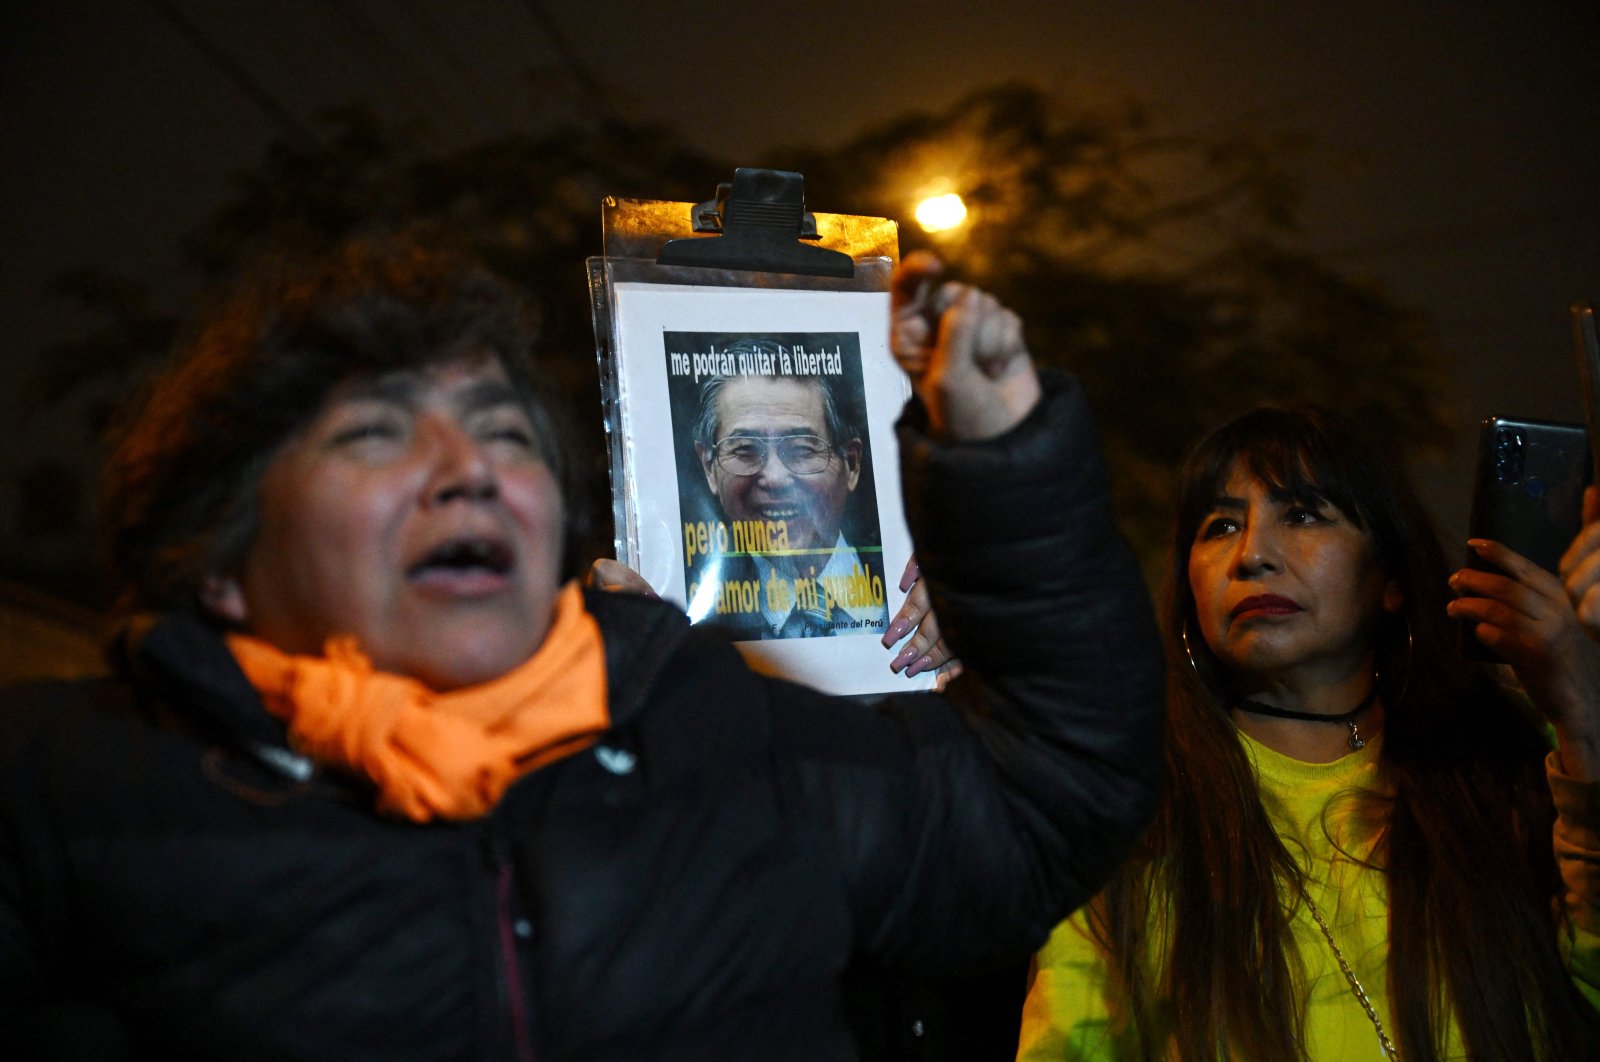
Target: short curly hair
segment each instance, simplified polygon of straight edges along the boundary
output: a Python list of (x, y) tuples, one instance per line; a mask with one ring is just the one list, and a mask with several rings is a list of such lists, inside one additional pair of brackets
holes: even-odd
[(205, 616), (200, 592), (207, 577), (238, 570), (258, 529), (258, 483), (273, 458), (294, 435), (316, 416), (335, 387), (349, 380), (423, 368), (466, 357), (483, 356), (499, 361), (540, 436), (545, 455), (561, 485), (567, 521), (563, 576), (575, 574), (581, 518), (561, 425), (533, 360), (538, 321), (529, 304), (516, 289), (465, 254), (427, 248), (407, 239), (352, 241), (321, 260), (299, 266), (276, 262), (257, 270), (196, 323), (176, 350), (175, 361), (125, 414), (107, 467), (106, 498), (110, 558), (125, 611), (181, 611)]

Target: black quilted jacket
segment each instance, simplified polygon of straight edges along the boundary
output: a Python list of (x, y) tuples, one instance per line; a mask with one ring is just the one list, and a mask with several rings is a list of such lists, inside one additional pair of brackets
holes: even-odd
[(117, 1046), (138, 1057), (244, 1059), (851, 1059), (857, 1051), (843, 1021), (838, 977), (853, 953), (926, 975), (1026, 953), (1109, 872), (1153, 805), (1159, 761), (1160, 659), (1139, 575), (1111, 525), (1102, 467), (1082, 400), (1071, 382), (1052, 380), (1048, 399), (1016, 430), (994, 443), (933, 446), (910, 415), (901, 425), (909, 513), (944, 628), (969, 668), (945, 695), (899, 696), (872, 709), (752, 674), (729, 645), (659, 602), (619, 594), (588, 597), (605, 637), (613, 725), (597, 746), (520, 779), (489, 818), (464, 825), (416, 825), (378, 817), (361, 785), (312, 771), (288, 749), (215, 633), (192, 619), (163, 618), (131, 641), (122, 679), (14, 688), (0, 703), (0, 994), (14, 1029), (71, 1039), (71, 1019), (40, 1032), (34, 1013), (114, 1015)]

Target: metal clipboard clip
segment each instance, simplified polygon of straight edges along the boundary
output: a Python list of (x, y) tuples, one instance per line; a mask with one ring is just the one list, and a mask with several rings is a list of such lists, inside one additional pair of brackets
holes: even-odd
[(798, 172), (742, 167), (735, 170), (733, 182), (720, 184), (716, 198), (691, 207), (693, 231), (721, 235), (673, 239), (664, 244), (656, 260), (658, 264), (849, 278), (855, 275), (855, 261), (846, 253), (801, 242), (819, 239), (815, 217), (804, 210), (804, 177)]

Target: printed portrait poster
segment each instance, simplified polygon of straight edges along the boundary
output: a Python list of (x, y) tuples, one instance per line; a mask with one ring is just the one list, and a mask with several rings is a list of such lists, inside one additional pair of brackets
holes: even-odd
[(892, 428), (910, 389), (887, 349), (888, 294), (617, 284), (619, 406), (622, 411), (630, 535), (636, 567), (661, 595), (682, 605), (693, 623), (723, 629), (757, 667), (831, 692), (860, 693), (927, 687), (932, 679), (894, 676), (881, 638), (904, 597), (897, 586), (911, 550), (900, 501), (897, 450)]

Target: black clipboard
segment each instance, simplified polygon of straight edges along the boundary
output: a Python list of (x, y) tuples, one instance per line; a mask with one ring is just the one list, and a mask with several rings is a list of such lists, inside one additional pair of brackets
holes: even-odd
[[(611, 470), (616, 556), (697, 622), (725, 627), (753, 667), (839, 694), (932, 688), (933, 677), (893, 675), (879, 635), (904, 598), (897, 585), (911, 547), (901, 506), (893, 424), (911, 388), (888, 352), (889, 286), (898, 255), (897, 225), (888, 218), (807, 212), (801, 174), (741, 168), (714, 198), (698, 204), (611, 198), (602, 201), (603, 254), (588, 263)], [(753, 516), (732, 506), (730, 492), (718, 493), (713, 447), (698, 434), (709, 407), (707, 381), (716, 379), (794, 381), (826, 377), (829, 407), (838, 407), (853, 439), (837, 440), (840, 468), (854, 469), (836, 538), (828, 521), (784, 515)], [(803, 608), (809, 620), (803, 629), (793, 621)]]

